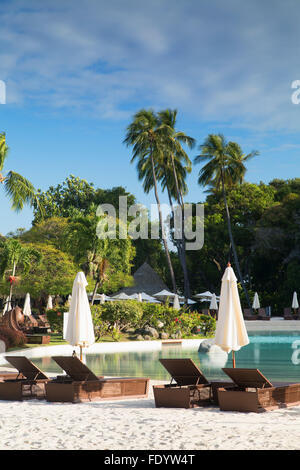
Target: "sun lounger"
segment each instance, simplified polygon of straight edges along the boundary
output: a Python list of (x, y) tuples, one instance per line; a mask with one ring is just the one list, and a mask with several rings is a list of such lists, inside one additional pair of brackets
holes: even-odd
[(19, 371), (19, 374), (13, 374), (10, 378), (9, 376), (3, 377), (0, 382), (0, 400), (20, 400), (34, 398), (44, 398), (45, 394), (45, 384), (48, 378), (41, 370), (28, 359), (22, 356), (5, 356), (5, 359)]
[(247, 321), (258, 320), (258, 315), (254, 313), (252, 313), (251, 309), (244, 309), (243, 314), (245, 320)]
[(219, 387), (229, 387), (235, 385), (229, 381), (221, 381), (209, 382), (201, 371), (191, 359), (179, 358), (177, 359), (160, 359), (160, 362), (171, 375), (171, 380), (170, 384), (153, 386), (154, 397), (156, 407), (189, 408), (200, 406), (208, 406), (218, 403), (218, 396), (217, 391)]
[(59, 376), (45, 384), (46, 400), (52, 402), (71, 402), (75, 403), (84, 401), (122, 399), (147, 397), (149, 386), (149, 378), (108, 378), (98, 377), (84, 364), (76, 357), (71, 357), (57, 356), (52, 358), (67, 374), (67, 376)]
[(293, 316), (291, 308), (284, 308), (284, 320), (293, 320)]
[(299, 313), (299, 309), (296, 310), (296, 314), (293, 309), (289, 308), (284, 308), (284, 320), (299, 320), (300, 317)]
[(218, 398), (220, 409), (224, 411), (257, 412), (261, 412), (286, 407), (300, 405), (300, 383), (282, 383), (272, 384), (258, 369), (224, 368), (223, 370), (235, 384), (235, 388), (227, 389), (219, 388), (218, 393)]
[(270, 321), (270, 315), (269, 317), (266, 313), (266, 309), (264, 308), (259, 308), (258, 311), (258, 318), (259, 320)]

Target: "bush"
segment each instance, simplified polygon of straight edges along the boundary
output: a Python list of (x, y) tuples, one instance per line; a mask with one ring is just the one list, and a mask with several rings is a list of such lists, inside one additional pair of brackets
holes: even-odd
[(91, 306), (91, 310), (93, 322), (96, 341), (99, 341), (101, 337), (105, 336), (109, 331), (110, 327), (109, 322), (103, 320), (102, 315), (103, 310), (102, 305), (97, 304), (99, 305), (95, 305)]
[(191, 336), (191, 335), (195, 329), (200, 330), (200, 332), (206, 336), (213, 334), (216, 327), (216, 320), (210, 316), (201, 314), (195, 311), (191, 312), (184, 307), (178, 311), (163, 304), (154, 304), (142, 303), (143, 308), (142, 326), (149, 325), (157, 328), (161, 321), (164, 325), (163, 330), (170, 335), (176, 334), (180, 331), (183, 336)]
[(140, 325), (143, 313), (142, 303), (132, 300), (128, 301), (121, 301), (107, 302), (100, 306), (101, 310), (101, 321), (109, 325), (109, 329), (112, 334), (114, 339), (117, 340), (121, 332), (128, 328), (135, 328)]
[(63, 334), (63, 318), (64, 317), (63, 313), (68, 311), (68, 308), (61, 306), (53, 309), (49, 310), (46, 311), (46, 315), (50, 325), (51, 331), (53, 333)]

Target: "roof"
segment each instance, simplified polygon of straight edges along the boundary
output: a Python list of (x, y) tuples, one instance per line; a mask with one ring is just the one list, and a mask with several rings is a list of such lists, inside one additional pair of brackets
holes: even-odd
[(122, 292), (130, 295), (136, 293), (143, 292), (151, 296), (156, 293), (168, 288), (153, 268), (146, 262), (137, 269), (133, 276), (134, 280), (134, 285), (130, 287), (122, 288), (117, 294)]

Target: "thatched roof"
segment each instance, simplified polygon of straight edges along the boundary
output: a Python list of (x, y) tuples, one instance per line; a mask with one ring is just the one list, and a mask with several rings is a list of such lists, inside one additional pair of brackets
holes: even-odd
[(169, 289), (156, 272), (149, 264), (145, 262), (142, 266), (140, 266), (133, 276), (134, 280), (134, 285), (130, 287), (123, 288), (117, 293), (123, 292), (129, 295), (135, 293), (144, 292), (149, 295), (153, 296), (152, 295), (164, 289)]

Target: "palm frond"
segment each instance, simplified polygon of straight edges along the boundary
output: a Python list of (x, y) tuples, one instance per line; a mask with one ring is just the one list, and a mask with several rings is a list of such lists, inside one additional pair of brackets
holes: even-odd
[(22, 210), (25, 204), (32, 205), (36, 197), (35, 189), (31, 182), (16, 172), (10, 171), (7, 175), (4, 181), (5, 192), (11, 200), (12, 204), (12, 208), (17, 211)]

